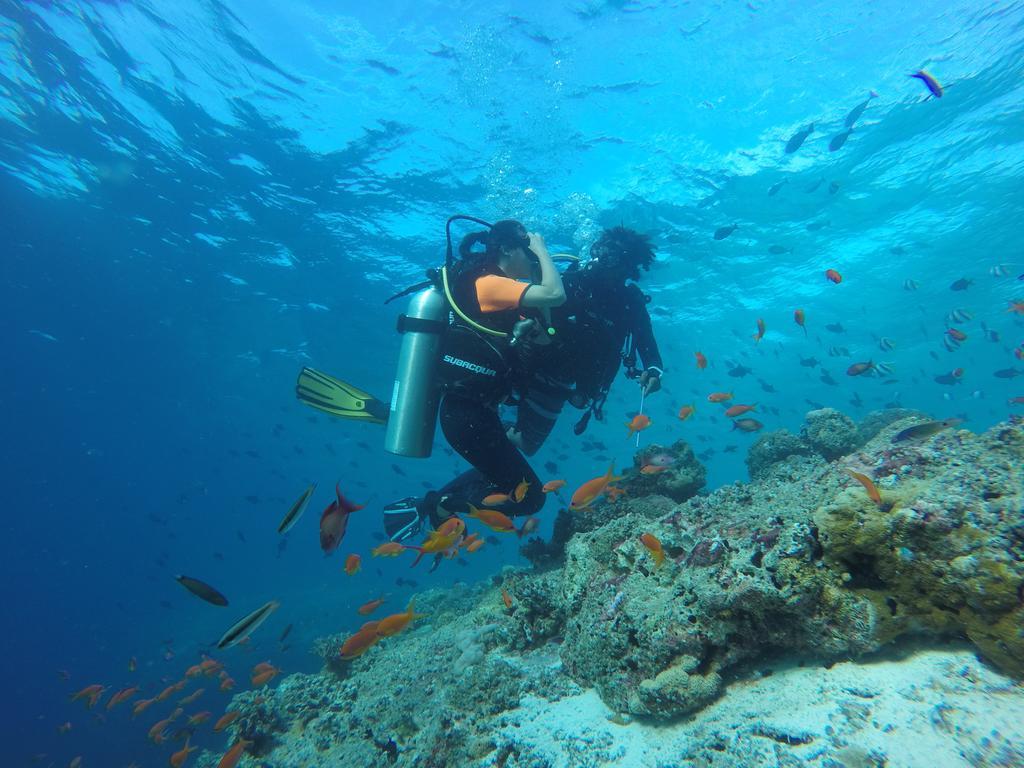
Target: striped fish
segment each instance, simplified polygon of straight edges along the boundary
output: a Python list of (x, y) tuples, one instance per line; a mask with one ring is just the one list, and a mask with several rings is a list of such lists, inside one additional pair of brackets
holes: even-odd
[(278, 534), (284, 534), (294, 526), (303, 513), (317, 487), (317, 483), (315, 482), (308, 487), (294, 503), (284, 517), (279, 525), (278, 530)]
[(222, 649), (230, 647), (244, 640), (278, 608), (280, 604), (276, 601), (270, 601), (260, 608), (244, 617), (227, 630), (217, 643), (217, 647)]

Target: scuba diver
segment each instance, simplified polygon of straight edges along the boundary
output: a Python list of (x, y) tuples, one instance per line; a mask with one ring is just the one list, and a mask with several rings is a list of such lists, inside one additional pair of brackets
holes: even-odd
[[(551, 344), (544, 346), (532, 344), (515, 386), (520, 398), (516, 422), (507, 429), (508, 438), (528, 456), (535, 454), (551, 431), (566, 401), (585, 412), (574, 428), (576, 435), (582, 434), (593, 415), (602, 421), (604, 404), (620, 365), (625, 364), (627, 377), (638, 380), (644, 396), (660, 390), (663, 365), (646, 305), (650, 300), (636, 284), (640, 277), (640, 267), (647, 271), (654, 259), (654, 251), (648, 237), (626, 227), (620, 226), (605, 230), (591, 248), (591, 258), (581, 269), (574, 265), (562, 275), (567, 301), (552, 312), (552, 323), (559, 331)], [(637, 353), (643, 367), (637, 368)]]
[[(402, 383), (422, 378), (423, 370), (413, 372), (405, 354), (420, 340), (415, 337), (418, 330), (432, 331), (429, 323), (439, 323), (436, 311), (427, 312), (432, 318), (416, 318), (417, 297), (399, 325), (405, 334), (388, 426), (387, 451), (407, 455), (429, 455), (429, 448), (409, 448), (404, 431), (419, 440), (428, 421), (431, 443), (436, 412), (442, 429), (451, 447), (473, 467), (437, 491), (428, 492), (424, 498), (410, 497), (384, 507), (384, 527), (390, 539), (399, 542), (418, 532), (428, 520), (435, 529), (447, 516), (466, 512), (470, 503), (482, 506), (482, 499), (493, 492), (510, 493), (522, 483), (528, 484), (520, 501), (489, 506), (511, 515), (532, 515), (540, 509), (545, 499), (539, 478), (507, 436), (497, 409), (512, 393), (512, 383), (522, 365), (518, 350), (542, 346), (553, 334), (548, 312), (566, 301), (561, 278), (540, 235), (528, 232), (520, 222), (505, 220), (465, 237), (459, 247), (460, 260), (448, 259), (439, 280), (448, 326), (435, 336), (440, 350), (425, 352), (436, 357), (436, 376), (430, 390)], [(435, 287), (416, 295), (427, 301), (439, 300), (441, 292)], [(449, 219), (449, 257), (451, 246)]]

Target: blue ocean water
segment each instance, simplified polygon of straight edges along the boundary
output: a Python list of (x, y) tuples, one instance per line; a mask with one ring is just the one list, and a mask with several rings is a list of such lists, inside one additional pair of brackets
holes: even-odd
[[(85, 765), (160, 764), (171, 750), (147, 743), (152, 718), (67, 701), (68, 694), (94, 682), (153, 695), (180, 677), (234, 620), (272, 598), (283, 606), (253, 639), (254, 650), (225, 659), (242, 686), (252, 665), (267, 658), (288, 672), (317, 670), (313, 638), (358, 627), (354, 607), (384, 592), (397, 607), (423, 586), (486, 578), (505, 564), (523, 564), (512, 541), (464, 567), (448, 562), (433, 575), (369, 557), (383, 504), (443, 483), (464, 467), (439, 444), (431, 460), (402, 460), (382, 452), (380, 428), (331, 420), (294, 400), (295, 374), (306, 364), (343, 376), (384, 397), (391, 390), (400, 306), (382, 303), (443, 259), (445, 218), (454, 213), (523, 220), (555, 249), (584, 255), (602, 228), (622, 224), (653, 235), (659, 260), (642, 281), (667, 366), (664, 391), (648, 399), (645, 443), (687, 439), (707, 461), (710, 487), (745, 479), (744, 453), (756, 436), (735, 432), (706, 394), (721, 389), (757, 406), (765, 428), (798, 430), (806, 410), (825, 404), (857, 418), (891, 404), (964, 419), (977, 432), (1020, 410), (1024, 318), (1006, 310), (1023, 299), (1024, 4), (999, 2), (845, 3), (522, 2), (518, 3), (155, 2), (0, 0), (0, 240), (4, 260), (0, 332), (8, 361), (1, 401), (5, 498), (3, 597), (7, 621), (5, 753), (17, 762), (63, 765), (82, 754)], [(629, 466), (633, 448), (623, 424), (639, 404), (635, 383), (619, 378), (602, 424), (593, 423), (585, 438), (606, 448), (584, 452), (567, 413), (533, 466), (577, 484), (604, 470), (607, 458)], [(316, 520), (335, 482), (358, 504), (341, 551), (325, 559), (317, 544)], [(206, 579), (230, 597), (230, 608), (208, 607), (174, 583), (177, 572)], [(320, 483), (308, 515), (283, 539), (276, 524), (302, 488)], [(197, 706), (219, 715), (227, 701), (212, 679)], [(847, 377), (849, 364), (866, 360), (890, 366), (884, 375)], [(909, 74), (925, 68), (945, 87), (940, 99)], [(831, 152), (851, 110), (868, 100), (844, 144)], [(345, 553), (364, 553), (362, 573), (341, 573)], [(225, 740), (205, 728), (192, 743), (221, 750)], [(786, 141), (812, 123), (813, 132), (789, 154)], [(691, 401), (698, 413), (683, 425), (674, 414)], [(548, 534), (557, 507), (548, 502), (540, 533)], [(806, 311), (806, 336), (792, 318), (797, 307)], [(758, 345), (751, 338), (761, 317), (768, 331)], [(968, 335), (960, 345), (947, 340), (950, 326)], [(693, 362), (698, 350), (711, 362), (703, 372)], [(285, 651), (276, 640), (292, 624)]]

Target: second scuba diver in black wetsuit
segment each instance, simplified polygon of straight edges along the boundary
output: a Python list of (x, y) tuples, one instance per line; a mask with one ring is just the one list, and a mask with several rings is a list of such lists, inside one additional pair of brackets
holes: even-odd
[[(439, 376), (443, 392), (439, 412), (441, 428), (451, 446), (474, 467), (440, 489), (421, 498), (411, 497), (384, 507), (385, 528), (391, 540), (400, 541), (418, 532), (426, 520), (435, 527), (448, 515), (465, 513), (470, 503), (481, 507), (483, 498), (493, 492), (510, 493), (524, 481), (529, 485), (520, 502), (490, 506), (511, 515), (528, 515), (537, 512), (545, 502), (540, 479), (506, 434), (497, 407), (511, 395), (515, 372), (520, 367), (520, 351), (540, 349), (549, 338), (549, 311), (566, 301), (561, 279), (541, 238), (515, 221), (506, 220), (495, 223), (490, 230), (469, 234), (459, 246), (461, 259), (448, 275), (446, 288), (450, 286), (451, 320), (442, 344)], [(474, 245), (484, 245), (484, 252), (473, 251)]]
[[(552, 311), (552, 324), (558, 331), (548, 346), (533, 346), (520, 369), (522, 375), (515, 385), (520, 398), (516, 423), (508, 428), (508, 437), (527, 455), (534, 455), (550, 433), (566, 401), (586, 411), (575, 427), (576, 434), (583, 433), (592, 415), (602, 420), (604, 402), (621, 363), (625, 365), (627, 377), (637, 379), (647, 395), (660, 389), (663, 365), (646, 306), (649, 299), (634, 282), (640, 279), (640, 267), (647, 271), (654, 259), (654, 251), (647, 237), (631, 229), (621, 226), (605, 230), (591, 248), (591, 258), (583, 268), (570, 268), (563, 276), (566, 302)], [(637, 368), (637, 353), (643, 366)]]

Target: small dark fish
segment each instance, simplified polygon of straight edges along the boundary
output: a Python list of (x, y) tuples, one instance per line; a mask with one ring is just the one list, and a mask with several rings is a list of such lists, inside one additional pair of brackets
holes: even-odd
[(929, 97), (934, 96), (937, 98), (941, 98), (944, 92), (943, 88), (933, 76), (923, 69), (909, 75), (910, 77), (920, 79), (927, 87), (930, 93)]
[(838, 182), (834, 181), (830, 183), (828, 191), (829, 191), (829, 194), (834, 194), (839, 191), (840, 186)]
[(547, 461), (544, 465), (545, 470), (551, 474), (556, 474), (558, 471), (558, 467), (556, 463), (552, 461)]
[(805, 399), (805, 402), (813, 408), (819, 410), (827, 407), (823, 404), (809, 399)]
[(855, 393), (853, 397), (850, 399), (849, 403), (853, 406), (858, 408), (863, 406), (863, 402), (858, 393)]
[(901, 246), (897, 246), (890, 247), (890, 252), (895, 255), (903, 255), (906, 253), (906, 249)]
[(280, 523), (278, 529), (278, 534), (284, 534), (294, 526), (305, 510), (317, 486), (316, 482), (308, 486), (305, 490), (293, 504)]
[(251, 458), (257, 459), (260, 458), (260, 454), (254, 450), (247, 450), (243, 453)]
[(798, 150), (804, 142), (814, 130), (814, 124), (810, 123), (806, 128), (794, 134), (788, 141), (783, 152), (790, 154)]
[(278, 601), (271, 601), (244, 617), (229, 628), (215, 645), (221, 649), (233, 646), (247, 637), (279, 607)]
[(495, 537), (490, 535), (485, 538), (485, 543), (492, 545), (497, 545), (501, 542)]
[(847, 130), (834, 136), (830, 141), (828, 147), (830, 152), (834, 152), (840, 149), (846, 142), (852, 131), (852, 127)]
[(773, 196), (778, 193), (785, 184), (788, 183), (788, 179), (785, 179), (771, 186), (768, 191), (768, 196)]
[(736, 452), (738, 446), (734, 445), (728, 445), (723, 449), (723, 453), (732, 453)]
[(809, 231), (817, 231), (831, 224), (830, 219), (822, 222), (812, 222), (806, 225), (806, 229)]
[(407, 474), (396, 464), (392, 464), (391, 467), (394, 473), (400, 476), (404, 476)]
[(836, 382), (832, 376), (826, 371), (822, 371), (820, 379), (824, 384), (832, 386), (838, 386), (838, 382)]
[(831, 332), (836, 333), (845, 333), (845, 330), (841, 324), (842, 323), (834, 323), (825, 325), (825, 328)]
[(808, 367), (812, 368), (817, 366), (820, 363), (813, 357), (805, 359), (800, 357), (800, 365), (804, 367)]
[(957, 280), (950, 285), (950, 290), (955, 291), (962, 291), (968, 289), (973, 282), (973, 281), (966, 278), (962, 278)]
[(376, 541), (384, 541), (387, 537), (382, 533), (378, 531), (371, 532), (371, 537)]
[(368, 444), (364, 441), (359, 441), (356, 446), (366, 451), (368, 451), (372, 450), (369, 444)]
[(773, 255), (779, 255), (789, 253), (793, 250), (780, 245), (776, 245), (772, 244), (768, 249), (769, 253)]
[(279, 638), (279, 643), (283, 643), (290, 633), (293, 627), (293, 623), (289, 623), (285, 628)]
[(1000, 378), (1011, 379), (1024, 374), (1023, 372), (1013, 368), (1008, 368), (1006, 369), (1002, 369), (994, 372), (993, 376)]
[(259, 504), (260, 500), (258, 496), (252, 495), (248, 495), (244, 497), (246, 501), (252, 504)]
[(933, 379), (938, 384), (950, 386), (960, 383), (960, 379), (955, 376), (951, 373), (946, 373), (938, 376), (934, 376)]
[(723, 240), (729, 236), (738, 228), (738, 224), (734, 224), (730, 226), (720, 227), (714, 232), (713, 239), (717, 241)]
[(181, 585), (198, 597), (214, 605), (221, 606), (228, 606), (228, 599), (220, 592), (208, 584), (197, 579), (179, 574), (175, 578)]
[(365, 63), (372, 68), (376, 69), (392, 76), (396, 76), (400, 74), (399, 70), (384, 63), (378, 60), (372, 59), (365, 59)]
[(744, 377), (750, 374), (752, 371), (751, 369), (741, 365), (738, 365), (728, 370), (728, 375), (732, 377)]
[(169, 601), (165, 600), (161, 600), (159, 603), (161, 607), (168, 610), (173, 609), (173, 606)]
[(855, 107), (848, 113), (844, 121), (846, 127), (852, 128), (857, 120), (861, 116), (868, 106), (871, 99), (877, 97), (877, 94), (873, 91), (871, 91), (868, 99)]
[(805, 189), (805, 193), (812, 193), (816, 191), (821, 185), (825, 181), (824, 176), (810, 185)]
[(963, 419), (957, 418), (949, 418), (944, 420), (928, 422), (905, 429), (898, 433), (894, 438), (894, 442), (923, 438), (931, 436), (947, 428), (955, 426), (962, 423)]
[(763, 428), (763, 424), (755, 419), (749, 418), (733, 419), (733, 430), (738, 429), (745, 432), (754, 432)]
[(236, 536), (242, 543), (246, 543), (246, 539), (244, 534), (242, 530), (238, 529), (236, 531)]
[(213, 558), (222, 561), (224, 560), (224, 555), (220, 552), (218, 551), (213, 553)]
[(768, 393), (775, 393), (778, 391), (770, 384), (762, 380), (758, 380), (760, 386), (762, 390)]

